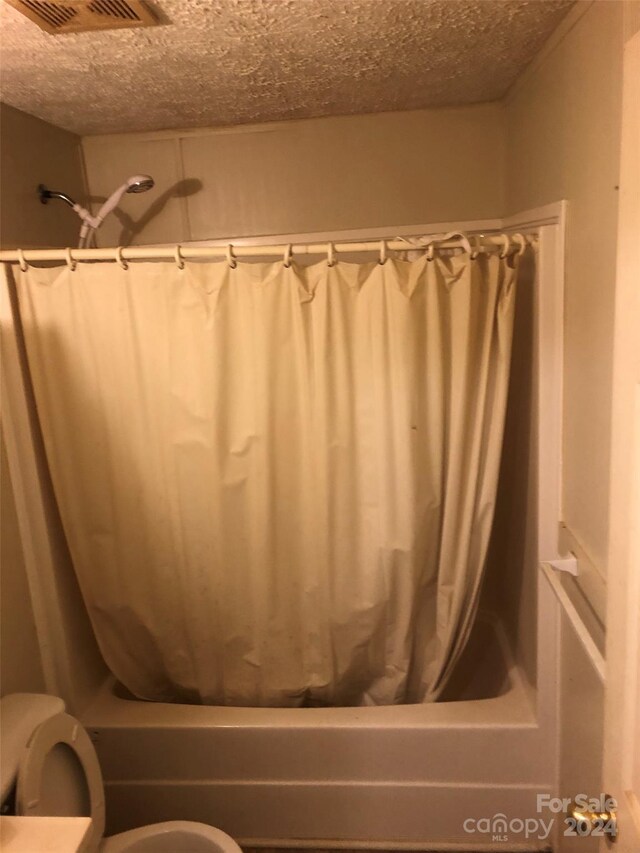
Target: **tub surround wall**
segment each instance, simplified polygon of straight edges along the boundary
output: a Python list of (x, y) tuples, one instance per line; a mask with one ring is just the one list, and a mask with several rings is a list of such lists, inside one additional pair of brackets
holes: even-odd
[(168, 242), (407, 225), (431, 222), (449, 222), (500, 217), (505, 204), (504, 107), (494, 103), (477, 106), (291, 121), (243, 127), (84, 137), (83, 142), (90, 193), (94, 200), (106, 196), (128, 174), (143, 171), (154, 175), (157, 189), (143, 196), (126, 198), (121, 205), (121, 221), (110, 217), (99, 232), (100, 245)]

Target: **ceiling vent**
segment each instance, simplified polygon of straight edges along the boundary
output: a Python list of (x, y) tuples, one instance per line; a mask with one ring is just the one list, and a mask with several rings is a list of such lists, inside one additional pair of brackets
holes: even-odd
[(7, 2), (49, 34), (62, 34), (130, 27), (139, 27), (155, 25), (157, 21), (143, 0), (7, 0)]

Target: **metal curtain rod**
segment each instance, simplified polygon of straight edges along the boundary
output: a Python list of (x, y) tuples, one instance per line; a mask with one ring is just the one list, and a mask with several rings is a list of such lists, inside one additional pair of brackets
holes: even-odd
[(486, 254), (496, 251), (503, 257), (516, 249), (519, 255), (535, 240), (534, 236), (517, 233), (504, 233), (496, 235), (467, 235), (460, 232), (451, 232), (440, 237), (401, 239), (361, 242), (290, 244), (257, 246), (235, 246), (231, 243), (224, 246), (145, 246), (80, 249), (63, 248), (0, 250), (0, 262), (19, 262), (23, 269), (30, 262), (64, 261), (73, 266), (79, 261), (117, 261), (121, 264), (129, 260), (174, 260), (180, 267), (184, 261), (218, 258), (226, 259), (232, 267), (237, 258), (263, 256), (283, 257), (284, 263), (288, 266), (293, 255), (314, 254), (327, 255), (331, 264), (335, 253), (378, 252), (382, 263), (386, 258), (387, 252), (425, 250), (428, 257), (443, 249), (463, 249), (473, 258), (480, 254)]

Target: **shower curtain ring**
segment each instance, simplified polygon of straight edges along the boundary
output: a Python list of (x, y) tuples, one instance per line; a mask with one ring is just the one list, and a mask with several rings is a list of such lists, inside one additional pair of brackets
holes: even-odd
[(518, 257), (522, 256), (527, 246), (527, 241), (525, 237), (520, 233), (516, 233), (513, 235), (513, 239), (519, 247), (517, 254)]
[(462, 243), (464, 250), (469, 254), (470, 258), (473, 250), (469, 238), (463, 233), (459, 232), (460, 242)]
[(385, 265), (387, 258), (387, 246), (385, 240), (381, 240), (380, 244), (379, 265)]
[(469, 238), (470, 250), (469, 252), (470, 256), (470, 260), (476, 260), (479, 254), (480, 250), (480, 235), (473, 235)]
[(234, 269), (237, 267), (237, 261), (233, 254), (233, 248), (231, 243), (227, 245), (227, 261), (229, 268)]
[(184, 270), (185, 266), (184, 260), (181, 254), (181, 247), (178, 243), (175, 248), (174, 256), (176, 264), (179, 270)]
[(75, 272), (77, 265), (77, 261), (73, 259), (72, 254), (71, 248), (67, 247), (65, 252), (66, 256), (66, 262), (68, 267), (71, 272)]
[(123, 270), (128, 270), (128, 264), (126, 260), (122, 256), (122, 248), (121, 246), (116, 249), (115, 257), (117, 261)]
[(20, 268), (22, 272), (26, 272), (28, 269), (28, 265), (24, 257), (23, 249), (17, 249), (17, 252), (19, 263)]
[(501, 259), (505, 259), (508, 254), (510, 245), (510, 241), (509, 237), (506, 233), (499, 236), (502, 244), (502, 247), (498, 257)]
[(327, 266), (332, 267), (335, 265), (334, 250), (333, 242), (329, 242), (327, 246)]
[(432, 240), (428, 245), (426, 251), (426, 257), (429, 262), (433, 261), (435, 256), (435, 244)]
[(283, 260), (283, 264), (285, 268), (291, 268), (292, 248), (292, 244), (287, 244), (285, 251)]

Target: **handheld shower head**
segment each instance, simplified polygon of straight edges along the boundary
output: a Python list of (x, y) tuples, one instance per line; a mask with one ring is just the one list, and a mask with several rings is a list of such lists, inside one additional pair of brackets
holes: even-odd
[(106, 217), (118, 204), (121, 198), (124, 193), (141, 193), (151, 189), (154, 185), (154, 181), (152, 177), (147, 175), (133, 175), (123, 184), (107, 199), (98, 212), (96, 216), (97, 225), (93, 225), (94, 228), (98, 227)]
[(151, 189), (154, 185), (154, 181), (152, 177), (148, 175), (134, 175), (114, 191), (110, 197), (103, 204), (95, 217), (92, 217), (87, 211), (83, 211), (79, 214), (83, 220), (83, 224), (80, 232), (80, 247), (84, 246), (90, 238), (90, 231), (99, 228), (103, 221), (116, 207), (125, 193), (141, 193)]
[(148, 175), (137, 175), (130, 177), (127, 181), (127, 186), (126, 193), (140, 193), (145, 192), (154, 187), (154, 179)]

